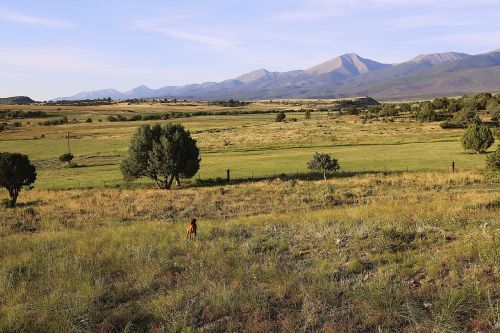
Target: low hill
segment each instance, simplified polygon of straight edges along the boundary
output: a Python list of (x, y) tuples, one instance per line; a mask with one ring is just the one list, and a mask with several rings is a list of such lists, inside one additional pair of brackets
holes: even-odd
[(34, 103), (36, 102), (29, 97), (25, 96), (16, 96), (14, 97), (0, 98), (0, 104), (29, 104)]

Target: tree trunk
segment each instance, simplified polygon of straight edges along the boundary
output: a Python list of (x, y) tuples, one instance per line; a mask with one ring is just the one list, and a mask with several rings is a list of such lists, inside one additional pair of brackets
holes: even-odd
[(324, 179), (326, 182), (327, 178), (326, 175), (326, 171), (323, 172)]
[(17, 189), (12, 189), (8, 191), (9, 193), (10, 199), (9, 206), (11, 207), (15, 207), (17, 202), (17, 199), (19, 194), (19, 190)]
[(175, 178), (177, 186), (181, 186), (180, 177), (179, 179), (179, 174), (175, 175)]
[(173, 174), (170, 178), (166, 187), (166, 189), (170, 189), (172, 185), (174, 179), (174, 175)]

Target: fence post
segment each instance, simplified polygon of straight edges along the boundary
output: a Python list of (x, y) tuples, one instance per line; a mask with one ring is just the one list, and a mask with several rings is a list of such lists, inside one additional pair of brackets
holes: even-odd
[(230, 182), (230, 169), (227, 169), (227, 182)]
[(452, 165), (452, 171), (454, 174), (455, 170), (455, 163), (453, 160)]

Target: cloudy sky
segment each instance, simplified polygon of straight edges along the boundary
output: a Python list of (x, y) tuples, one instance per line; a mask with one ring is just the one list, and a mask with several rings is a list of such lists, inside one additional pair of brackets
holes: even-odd
[(476, 54), (500, 48), (500, 0), (251, 0), (247, 1), (227, 0), (89, 0), (85, 1), (69, 0), (0, 0), (0, 96), (27, 95), (40, 100), (75, 94), (80, 91), (114, 88), (124, 91), (143, 84), (153, 88), (199, 82), (224, 80), (258, 68), (281, 71), (307, 68), (341, 54), (354, 52), (366, 58), (389, 63), (405, 61), (419, 54), (452, 51)]

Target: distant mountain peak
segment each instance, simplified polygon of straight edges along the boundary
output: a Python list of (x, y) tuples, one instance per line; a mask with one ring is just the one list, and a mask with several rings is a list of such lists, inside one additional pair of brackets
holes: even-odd
[(330, 98), (368, 95), (378, 98), (404, 98), (413, 96), (460, 95), (480, 91), (500, 91), (500, 51), (496, 50), (486, 53), (471, 56), (463, 53), (451, 52), (421, 55), (401, 64), (386, 64), (363, 58), (355, 53), (347, 53), (305, 70), (282, 72), (269, 71), (262, 68), (222, 82), (207, 82), (200, 84), (190, 84), (182, 86), (166, 86), (155, 90), (143, 85), (124, 93), (111, 89), (85, 92), (58, 100), (92, 99), (110, 97), (114, 99), (147, 98), (169, 98), (207, 100), (222, 99), (239, 99), (243, 100), (285, 98)]
[(381, 69), (390, 65), (380, 63), (372, 60), (366, 59), (354, 53), (348, 53), (332, 59), (321, 64), (305, 70), (306, 73), (311, 74), (323, 74), (335, 72), (346, 75), (351, 76), (367, 73), (371, 71)]
[(273, 74), (265, 69), (258, 69), (242, 75), (236, 78), (235, 80), (242, 81), (240, 82), (249, 83), (263, 78), (267, 78)]
[(464, 53), (450, 52), (444, 52), (446, 53), (423, 54), (418, 56), (411, 60), (411, 62), (420, 63), (426, 62), (432, 65), (437, 65), (455, 61), (465, 59), (472, 56)]

